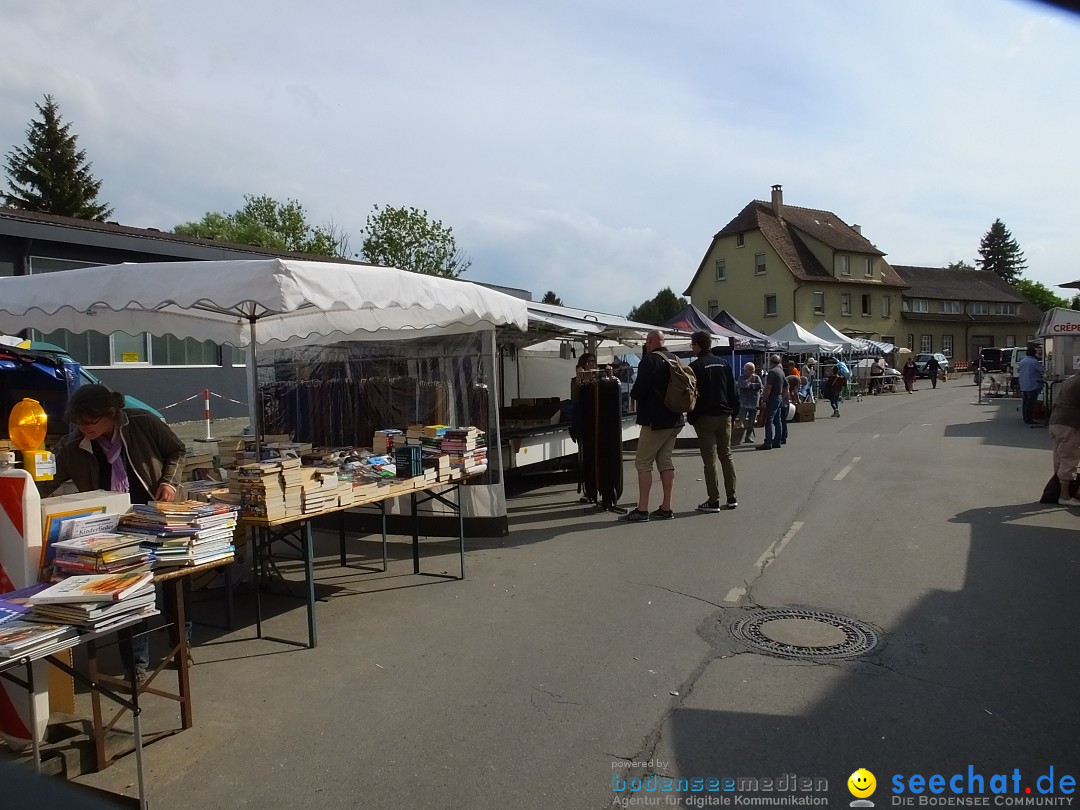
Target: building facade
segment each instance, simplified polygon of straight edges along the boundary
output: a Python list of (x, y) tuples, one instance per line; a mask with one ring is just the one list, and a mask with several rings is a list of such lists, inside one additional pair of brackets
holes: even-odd
[(858, 225), (849, 225), (829, 211), (784, 205), (782, 187), (773, 185), (770, 202), (753, 200), (714, 237), (684, 295), (711, 317), (721, 308), (768, 335), (793, 320), (809, 330), (825, 320), (846, 334), (896, 343), (901, 332), (900, 319), (904, 283), (885, 259), (885, 254), (864, 237)]
[(916, 353), (940, 351), (955, 362), (971, 362), (983, 347), (993, 346), (1000, 347), (1023, 346), (1032, 341), (1042, 315), (1041, 311), (996, 274), (989, 271), (920, 267), (898, 265), (893, 267), (906, 284), (901, 305), (903, 325), (899, 343)]

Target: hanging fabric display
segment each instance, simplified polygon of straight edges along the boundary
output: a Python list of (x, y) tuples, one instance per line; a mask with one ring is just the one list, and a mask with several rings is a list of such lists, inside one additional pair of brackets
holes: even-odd
[(582, 381), (579, 391), (581, 413), (579, 442), (582, 492), (587, 499), (597, 504), (597, 509), (608, 511), (623, 511), (617, 506), (623, 490), (623, 464), (621, 408), (621, 388), (618, 380), (605, 375)]

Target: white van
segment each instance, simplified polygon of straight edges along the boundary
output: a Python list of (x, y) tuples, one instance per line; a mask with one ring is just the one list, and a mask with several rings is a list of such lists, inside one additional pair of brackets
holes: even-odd
[(1001, 348), (1001, 364), (1006, 373), (1015, 376), (1019, 362), (1026, 356), (1027, 346), (1019, 346), (1015, 347)]

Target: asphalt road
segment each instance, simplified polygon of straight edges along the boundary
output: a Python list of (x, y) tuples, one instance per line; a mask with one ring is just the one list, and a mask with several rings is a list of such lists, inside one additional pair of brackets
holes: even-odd
[[(845, 403), (842, 418), (792, 425), (790, 443), (780, 451), (737, 450), (739, 509), (715, 515), (692, 511), (705, 496), (696, 450), (677, 451), (676, 520), (631, 526), (582, 509), (572, 484), (538, 488), (511, 500), (512, 534), (503, 540), (473, 543), (465, 582), (420, 580), (408, 573), (407, 545), (397, 542), (389, 575), (339, 568), (331, 555), (319, 567), (319, 647), (310, 651), (254, 638), (249, 627), (228, 634), (196, 628), (195, 727), (146, 749), (152, 808), (602, 808), (614, 805), (719, 806), (694, 799), (775, 806), (774, 796), (811, 797), (832, 806), (848, 806), (847, 776), (861, 766), (876, 774), (876, 806), (893, 804), (893, 776), (964, 774), (1020, 774), (1020, 792), (1046, 774), (1080, 776), (1077, 628), (1077, 513), (1036, 503), (1051, 469), (1048, 432), (1022, 426), (1015, 399), (980, 406), (968, 381)], [(871, 653), (844, 661), (786, 660), (750, 651), (728, 629), (755, 608), (791, 608), (834, 612), (872, 626), (881, 642)], [(758, 791), (632, 790), (632, 779), (759, 778)], [(306, 630), (300, 602), (271, 599), (271, 632), (300, 639)], [(84, 782), (118, 788), (131, 785), (135, 766), (130, 757)], [(809, 778), (817, 790), (761, 790), (762, 779)]]

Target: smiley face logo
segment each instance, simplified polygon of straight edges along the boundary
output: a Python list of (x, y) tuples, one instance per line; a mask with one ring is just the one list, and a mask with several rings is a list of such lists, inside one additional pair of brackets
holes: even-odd
[(876, 778), (872, 773), (864, 768), (860, 768), (850, 775), (847, 782), (850, 793), (857, 798), (865, 798), (871, 796), (874, 792), (876, 788)]

